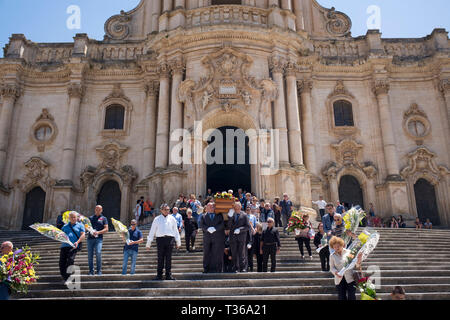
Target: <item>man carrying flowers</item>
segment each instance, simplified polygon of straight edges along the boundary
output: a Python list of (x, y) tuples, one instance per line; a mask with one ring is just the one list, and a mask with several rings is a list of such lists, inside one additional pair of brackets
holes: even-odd
[[(13, 248), (13, 244), (11, 242), (7, 241), (1, 244), (1, 255), (0, 264), (4, 264), (7, 262), (5, 258), (2, 258), (6, 255), (8, 255), (12, 252)], [(9, 297), (11, 293), (11, 289), (6, 281), (0, 283), (0, 300), (9, 300)]]
[(74, 264), (75, 258), (77, 253), (81, 247), (81, 243), (85, 238), (85, 227), (80, 223), (76, 221), (78, 216), (77, 212), (73, 211), (69, 213), (69, 222), (63, 226), (62, 231), (65, 232), (69, 239), (74, 245), (75, 247), (70, 246), (68, 243), (63, 243), (60, 250), (60, 259), (59, 261), (60, 273), (65, 283), (68, 279), (70, 275), (66, 272), (68, 267)]

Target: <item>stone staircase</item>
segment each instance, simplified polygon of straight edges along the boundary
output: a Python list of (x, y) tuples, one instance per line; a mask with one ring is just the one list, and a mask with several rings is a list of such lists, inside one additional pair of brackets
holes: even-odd
[[(277, 273), (206, 274), (202, 274), (202, 233), (197, 236), (197, 252), (185, 253), (184, 246), (178, 251), (174, 250), (172, 271), (177, 281), (152, 281), (156, 274), (157, 257), (155, 247), (148, 253), (141, 244), (135, 275), (121, 276), (123, 243), (115, 233), (105, 234), (103, 246), (103, 276), (88, 276), (87, 255), (86, 244), (76, 259), (76, 263), (81, 269), (81, 290), (71, 291), (62, 283), (58, 265), (60, 244), (41, 236), (33, 231), (14, 232), (10, 231), (0, 231), (0, 241), (12, 240), (16, 248), (28, 243), (41, 257), (40, 264), (37, 268), (37, 273), (40, 277), (37, 284), (33, 285), (27, 295), (16, 295), (14, 299), (100, 299), (109, 300), (146, 299), (197, 300), (201, 299), (220, 300), (224, 299), (231, 300), (245, 299), (252, 300), (274, 299), (293, 300), (331, 300), (337, 298), (331, 273), (321, 271), (319, 257), (314, 251), (314, 259), (303, 261), (300, 257), (297, 243), (292, 236), (282, 236), (282, 250), (277, 259)], [(378, 229), (382, 237), (376, 249), (363, 265), (363, 271), (370, 266), (378, 266), (381, 270), (381, 289), (377, 290), (381, 299), (389, 299), (389, 294), (395, 285), (401, 285), (405, 289), (408, 299), (450, 299), (450, 230)], [(146, 241), (149, 230), (143, 227), (144, 235)]]

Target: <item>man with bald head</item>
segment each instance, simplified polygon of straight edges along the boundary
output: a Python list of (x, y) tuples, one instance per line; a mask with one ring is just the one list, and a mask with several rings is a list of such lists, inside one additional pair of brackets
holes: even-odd
[[(4, 283), (0, 283), (0, 300), (9, 300), (9, 297), (11, 293), (10, 289), (8, 284)], [(6, 255), (13, 251), (13, 246), (12, 242), (8, 241), (2, 243), (1, 248), (1, 253), (0, 258), (4, 255)], [(0, 266), (2, 264), (1, 260), (0, 262)]]
[(221, 273), (223, 270), (223, 256), (225, 245), (225, 225), (222, 214), (215, 214), (215, 206), (214, 202), (211, 202), (206, 205), (205, 212), (200, 219), (200, 226), (203, 231), (203, 266), (204, 270), (203, 273)]
[(102, 267), (102, 257), (101, 259), (102, 252), (103, 234), (108, 233), (108, 221), (106, 217), (102, 215), (103, 209), (101, 205), (97, 205), (95, 209), (95, 214), (89, 218), (91, 222), (92, 226), (95, 231), (93, 235), (89, 234), (87, 242), (88, 248), (88, 257), (89, 271), (89, 275), (94, 275), (94, 269), (93, 256), (95, 251), (96, 259), (97, 275), (102, 275), (101, 269)]

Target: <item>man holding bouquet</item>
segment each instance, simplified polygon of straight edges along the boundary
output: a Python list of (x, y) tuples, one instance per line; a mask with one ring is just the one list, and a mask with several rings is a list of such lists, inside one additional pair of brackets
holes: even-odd
[(67, 235), (69, 239), (75, 246), (74, 248), (67, 243), (62, 243), (60, 251), (60, 259), (59, 261), (60, 273), (65, 283), (70, 276), (67, 272), (68, 267), (74, 264), (75, 258), (77, 254), (81, 247), (81, 243), (85, 238), (85, 228), (82, 223), (77, 222), (78, 214), (73, 211), (69, 213), (69, 222), (63, 226), (62, 231)]
[(143, 243), (144, 240), (142, 232), (137, 228), (137, 220), (133, 219), (131, 222), (131, 226), (128, 231), (130, 240), (129, 244), (124, 244), (124, 255), (123, 262), (122, 275), (127, 275), (127, 268), (129, 257), (132, 261), (130, 274), (133, 275), (135, 274), (135, 269), (138, 252), (138, 248), (139, 244)]

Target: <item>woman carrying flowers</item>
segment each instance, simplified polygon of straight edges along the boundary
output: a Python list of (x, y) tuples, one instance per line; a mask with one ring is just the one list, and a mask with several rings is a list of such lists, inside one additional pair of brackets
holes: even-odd
[[(353, 269), (347, 270), (341, 277), (338, 272), (343, 269), (345, 264), (345, 257), (349, 254), (349, 250), (345, 248), (345, 243), (343, 239), (335, 236), (333, 236), (329, 243), (330, 248), (334, 250), (334, 253), (330, 257), (330, 270), (334, 277), (336, 287), (338, 292), (339, 300), (356, 300), (356, 286), (355, 288), (356, 282), (353, 275)], [(355, 267), (359, 269), (361, 265), (362, 255), (358, 255), (358, 260)]]
[(305, 260), (304, 253), (303, 244), (305, 244), (307, 250), (311, 261), (313, 259), (312, 252), (310, 244), (310, 238), (309, 233), (312, 228), (312, 224), (309, 220), (309, 215), (307, 214), (303, 214), (302, 218), (303, 222), (303, 230), (302, 228), (299, 234), (296, 233), (296, 240), (298, 243), (299, 249), (303, 260), (304, 258)]
[(324, 230), (324, 226), (321, 222), (318, 227), (319, 232), (317, 232), (314, 239), (314, 243), (318, 249), (318, 251), (320, 247), (319, 255), (321, 262), (322, 271), (329, 271), (330, 269), (329, 258), (330, 260), (330, 253), (328, 244), (327, 239), (327, 235)]

